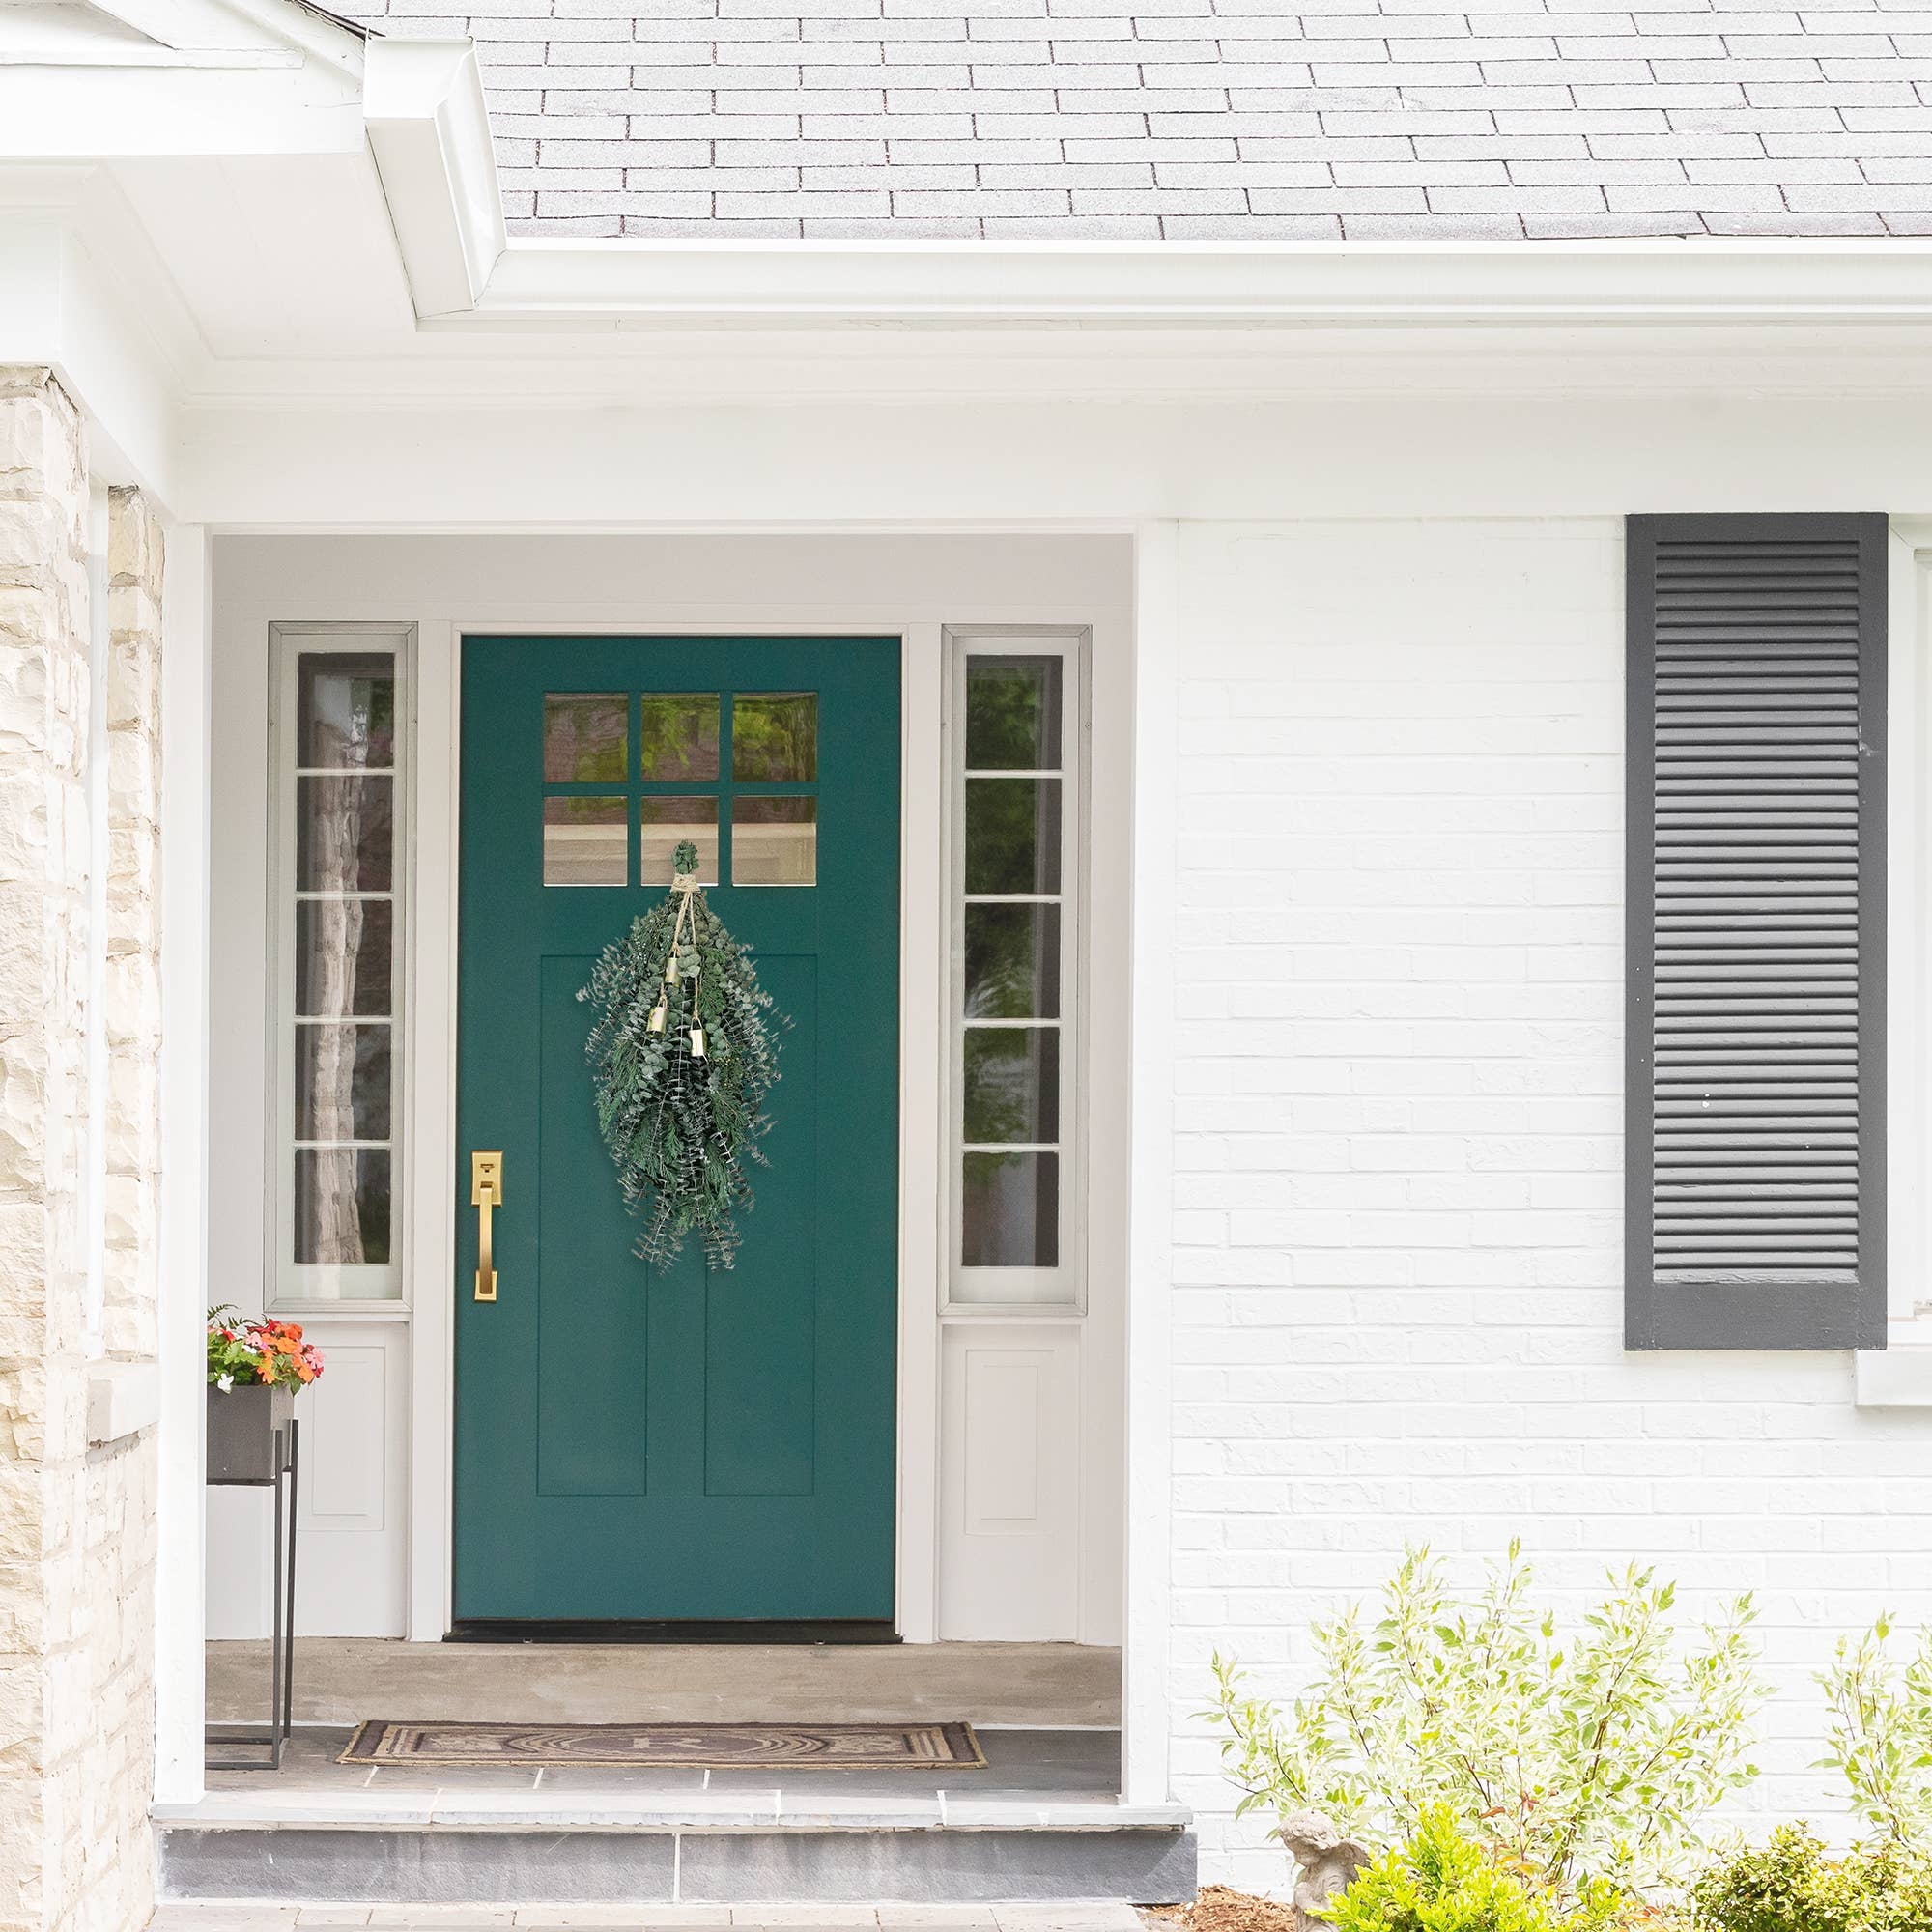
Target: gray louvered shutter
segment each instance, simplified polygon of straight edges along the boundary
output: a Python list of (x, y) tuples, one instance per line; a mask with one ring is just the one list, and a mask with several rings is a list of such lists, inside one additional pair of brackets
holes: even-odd
[(1626, 1343), (1633, 1349), (1840, 1349), (1885, 1346), (1885, 890), (1886, 519), (1875, 515), (1633, 517), (1628, 524), (1628, 1009)]

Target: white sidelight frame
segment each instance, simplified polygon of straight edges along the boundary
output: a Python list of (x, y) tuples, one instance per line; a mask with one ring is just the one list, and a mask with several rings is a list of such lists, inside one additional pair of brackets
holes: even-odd
[[(272, 1211), (265, 1219), (264, 1283), (270, 1305), (283, 1315), (384, 1313), (408, 1306), (412, 1191), (409, 970), (413, 882), (414, 626), (406, 624), (276, 624), (270, 625), (270, 955), (268, 1156)], [(310, 654), (387, 655), (395, 666), (391, 885), (391, 941), (390, 1241), (390, 1261), (356, 1269), (294, 1261), (295, 1065), (298, 1022), (295, 1010), (298, 885), (296, 856), (300, 765), (297, 748), (299, 659)]]
[[(1088, 1042), (1086, 920), (1089, 806), (1087, 784), (1091, 717), (1089, 691), (1091, 652), (1087, 629), (947, 627), (947, 682), (949, 957), (947, 1021), (947, 1177), (943, 1291), (944, 1312), (1078, 1315), (1087, 1309), (1087, 1193), (1085, 1169)], [(1052, 658), (1061, 664), (1060, 762), (1056, 772), (1002, 772), (983, 775), (1001, 779), (1057, 778), (1060, 784), (1060, 893), (1050, 896), (1060, 909), (1058, 1139), (1050, 1146), (1059, 1157), (1055, 1266), (967, 1267), (962, 1259), (964, 1153), (1002, 1150), (970, 1146), (964, 1138), (964, 1023), (965, 803), (970, 773), (966, 753), (967, 672), (974, 657)], [(1045, 896), (1002, 895), (1009, 903), (1046, 902)], [(1009, 1151), (1035, 1151), (1031, 1143)]]

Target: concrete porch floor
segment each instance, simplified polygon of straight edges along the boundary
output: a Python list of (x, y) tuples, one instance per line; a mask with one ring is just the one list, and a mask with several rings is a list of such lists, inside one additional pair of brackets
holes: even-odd
[(608, 1829), (684, 1826), (725, 1830), (831, 1824), (846, 1829), (998, 1825), (1077, 1827), (1141, 1822), (1173, 1825), (1186, 1814), (1165, 1806), (1145, 1818), (1119, 1804), (1120, 1738), (1115, 1730), (980, 1728), (985, 1767), (870, 1771), (806, 1768), (787, 1772), (781, 1785), (769, 1772), (589, 1767), (565, 1769), (446, 1765), (343, 1765), (337, 1761), (353, 1734), (348, 1727), (313, 1726), (298, 1729), (280, 1769), (210, 1773), (207, 1797), (193, 1804), (157, 1806), (157, 1821), (219, 1827), (352, 1823), (359, 1827), (524, 1827), (556, 1824)]
[[(661, 1720), (822, 1721), (953, 1720), (1045, 1729), (1116, 1728), (1120, 1721), (1121, 1653), (1115, 1648), (1045, 1643), (955, 1643), (879, 1645), (561, 1645), (410, 1643), (384, 1639), (306, 1638), (297, 1642), (294, 1717), (298, 1725), (351, 1725), (367, 1719), (582, 1722)], [(209, 1721), (258, 1724), (265, 1715), (270, 1662), (267, 1641), (214, 1641), (206, 1646)]]

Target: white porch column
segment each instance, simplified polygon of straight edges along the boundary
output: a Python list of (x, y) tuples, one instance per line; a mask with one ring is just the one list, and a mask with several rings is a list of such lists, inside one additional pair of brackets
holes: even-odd
[(1122, 1703), (1122, 1796), (1128, 1804), (1164, 1804), (1171, 1797), (1170, 1736), (1172, 1385), (1171, 1339), (1174, 1149), (1175, 918), (1178, 887), (1175, 824), (1179, 747), (1177, 702), (1179, 632), (1176, 525), (1142, 526), (1136, 536), (1132, 916), (1130, 1222), (1128, 1250), (1126, 1565)]
[(210, 1300), (207, 1255), (207, 1172), (209, 1065), (209, 929), (212, 665), (208, 629), (208, 545), (200, 526), (177, 526), (170, 531), (165, 585), (162, 681), (163, 758), (168, 776), (161, 815), (163, 968), (161, 981), (160, 1119), (167, 1157), (161, 1174), (159, 1320), (160, 1404), (158, 1500), (160, 1534), (156, 1613), (156, 1721), (155, 1797), (161, 1803), (191, 1803), (203, 1795), (205, 1686), (205, 1310)]

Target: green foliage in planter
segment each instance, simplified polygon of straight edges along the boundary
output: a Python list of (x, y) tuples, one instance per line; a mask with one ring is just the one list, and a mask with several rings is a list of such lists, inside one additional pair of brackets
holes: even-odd
[(1319, 1663), (1311, 1689), (1287, 1711), (1244, 1694), (1239, 1668), (1216, 1655), (1223, 1763), (1245, 1794), (1239, 1811), (1318, 1809), (1371, 1847), (1405, 1840), (1439, 1806), (1499, 1861), (1533, 1875), (1573, 1907), (1592, 1881), (1636, 1896), (1653, 1897), (1684, 1875), (1699, 1847), (1697, 1826), (1712, 1804), (1757, 1775), (1747, 1756), (1758, 1689), (1747, 1630), (1754, 1614), (1747, 1597), (1688, 1643), (1674, 1622), (1672, 1586), (1633, 1566), (1571, 1634), (1528, 1602), (1532, 1574), (1516, 1544), (1474, 1597), (1453, 1596), (1428, 1550), (1411, 1550), (1387, 1589), (1379, 1617), (1368, 1624), (1359, 1605), (1312, 1630)]
[(1742, 1848), (1700, 1878), (1692, 1889), (1693, 1922), (1700, 1932), (1923, 1932), (1932, 1925), (1932, 1858), (1890, 1841), (1858, 1849), (1840, 1859), (1831, 1859), (1823, 1843), (1801, 1828), (1786, 1827), (1776, 1831), (1764, 1848)]
[(1831, 1715), (1823, 1763), (1837, 1771), (1850, 1789), (1854, 1813), (1892, 1844), (1924, 1844), (1932, 1840), (1932, 1626), (1921, 1632), (1917, 1653), (1902, 1668), (1890, 1649), (1891, 1626), (1883, 1616), (1869, 1632), (1855, 1639), (1840, 1638), (1833, 1665), (1820, 1674)]
[(1493, 1854), (1464, 1835), (1449, 1808), (1440, 1805), (1426, 1812), (1413, 1835), (1362, 1872), (1328, 1911), (1336, 1932), (1606, 1932), (1631, 1922), (1628, 1904), (1610, 1888), (1589, 1884), (1575, 1905), (1566, 1906), (1529, 1877), (1499, 1862)]

